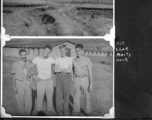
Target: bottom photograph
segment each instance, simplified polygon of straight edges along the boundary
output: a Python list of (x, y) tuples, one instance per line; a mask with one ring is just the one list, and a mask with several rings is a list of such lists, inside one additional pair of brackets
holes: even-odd
[(32, 38), (22, 39), (17, 38), (6, 42), (5, 46), (3, 48), (3, 65), (2, 96), (2, 105), (6, 113), (15, 116), (103, 116), (109, 113), (109, 111), (114, 105), (114, 82), (113, 75), (114, 77), (113, 64), (113, 49), (110, 45), (109, 41), (105, 41), (104, 39), (74, 39), (70, 38), (66, 39), (41, 39), (43, 38), (36, 39)]

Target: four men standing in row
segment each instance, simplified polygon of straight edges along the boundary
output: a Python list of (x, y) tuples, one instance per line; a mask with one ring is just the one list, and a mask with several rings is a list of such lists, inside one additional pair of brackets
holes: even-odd
[[(83, 95), (85, 102), (85, 113), (88, 115), (92, 114), (91, 113), (90, 98), (90, 93), (92, 90), (93, 83), (92, 80), (92, 64), (89, 58), (85, 57), (83, 54), (83, 46), (82, 44), (78, 44), (75, 48), (77, 54), (76, 58), (69, 57), (66, 55), (67, 51), (67, 47), (66, 45), (62, 45), (58, 48), (60, 49), (61, 57), (60, 57), (55, 60), (53, 58), (49, 56), (52, 50), (52, 47), (48, 45), (45, 46), (44, 49), (42, 56), (37, 57), (32, 60), (32, 64), (27, 61), (26, 58), (27, 54), (26, 50), (22, 49), (19, 52), (21, 60), (15, 63), (14, 63), (12, 72), (13, 78), (13, 82), (14, 90), (16, 94), (16, 99), (18, 104), (19, 112), (20, 110), (20, 115), (25, 116), (30, 116), (32, 107), (32, 99), (31, 90), (37, 90), (37, 111), (39, 112), (43, 111), (43, 103), (44, 97), (46, 94), (46, 99), (47, 111), (46, 115), (51, 116), (49, 115), (57, 116), (55, 115), (62, 116), (68, 116), (71, 114), (69, 109), (71, 89), (72, 81), (74, 84), (74, 97), (73, 95), (74, 102), (72, 114), (73, 115), (75, 116), (80, 115), (80, 100), (81, 94)], [(53, 104), (54, 82), (56, 82), (56, 112)], [(38, 75), (33, 74), (33, 67), (36, 66), (38, 71)], [(32, 80), (32, 76), (37, 82), (36, 89)], [(56, 75), (56, 80), (55, 77), (55, 73)]]

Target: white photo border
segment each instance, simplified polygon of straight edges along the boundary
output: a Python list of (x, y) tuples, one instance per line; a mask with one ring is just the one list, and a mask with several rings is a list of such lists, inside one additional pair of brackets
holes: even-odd
[[(5, 28), (3, 26), (3, 0), (1, 0), (1, 102), (0, 106), (1, 112), (1, 117), (4, 118), (96, 118), (111, 119), (115, 118), (115, 106), (114, 101), (115, 96), (114, 92), (115, 92), (114, 88), (115, 88), (114, 84), (114, 80), (115, 56), (115, 0), (113, 0), (113, 26), (110, 31), (110, 33), (109, 33), (104, 36), (79, 36), (81, 37), (75, 36), (25, 36), (27, 37), (19, 36), (11, 36), (7, 34), (5, 34)], [(3, 84), (3, 48), (5, 44), (5, 42), (16, 38), (23, 38), (37, 39), (41, 38), (46, 39), (70, 39), (88, 39), (86, 38), (91, 39), (89, 38), (96, 39), (103, 39), (110, 42), (110, 44), (113, 48), (113, 80), (113, 103), (112, 107), (109, 111), (109, 113), (108, 113), (103, 116), (87, 116), (89, 117), (83, 116), (13, 116), (5, 112), (5, 108), (2, 105), (3, 100), (2, 102)]]

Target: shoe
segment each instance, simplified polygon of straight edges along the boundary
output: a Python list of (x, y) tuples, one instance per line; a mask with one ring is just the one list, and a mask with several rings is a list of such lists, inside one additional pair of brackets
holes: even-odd
[(45, 116), (45, 113), (43, 111), (39, 111), (37, 115), (40, 116)]
[(58, 112), (58, 116), (64, 116), (63, 112)]
[(70, 115), (69, 111), (68, 113), (64, 113), (64, 116), (70, 116)]
[(57, 116), (57, 113), (54, 111), (47, 111), (46, 114), (48, 116)]
[(57, 112), (55, 111), (53, 111), (51, 112), (52, 116), (57, 116)]
[(91, 116), (91, 111), (90, 113), (86, 113), (86, 116)]
[(79, 112), (72, 112), (72, 116), (81, 116), (81, 113)]

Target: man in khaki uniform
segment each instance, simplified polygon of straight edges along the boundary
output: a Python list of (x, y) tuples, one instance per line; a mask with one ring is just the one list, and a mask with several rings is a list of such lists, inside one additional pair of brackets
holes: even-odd
[(88, 58), (84, 56), (83, 55), (83, 46), (82, 44), (78, 44), (77, 46), (76, 44), (75, 50), (76, 48), (77, 57), (73, 60), (74, 72), (74, 76), (73, 74), (74, 78), (74, 105), (72, 115), (79, 115), (80, 113), (80, 101), (81, 93), (83, 93), (83, 95), (85, 102), (85, 113), (88, 115), (92, 114), (91, 113), (90, 97), (90, 93), (92, 90), (92, 64), (89, 58)]
[(26, 60), (27, 52), (25, 49), (21, 49), (19, 52), (20, 58), (21, 60), (18, 61), (13, 64), (13, 68), (12, 72), (13, 78), (13, 85), (16, 98), (19, 110), (20, 115), (23, 116), (29, 116), (31, 114), (32, 102), (32, 95), (31, 88), (34, 88), (33, 83), (31, 79), (31, 74), (32, 76), (31, 70), (30, 63)]

